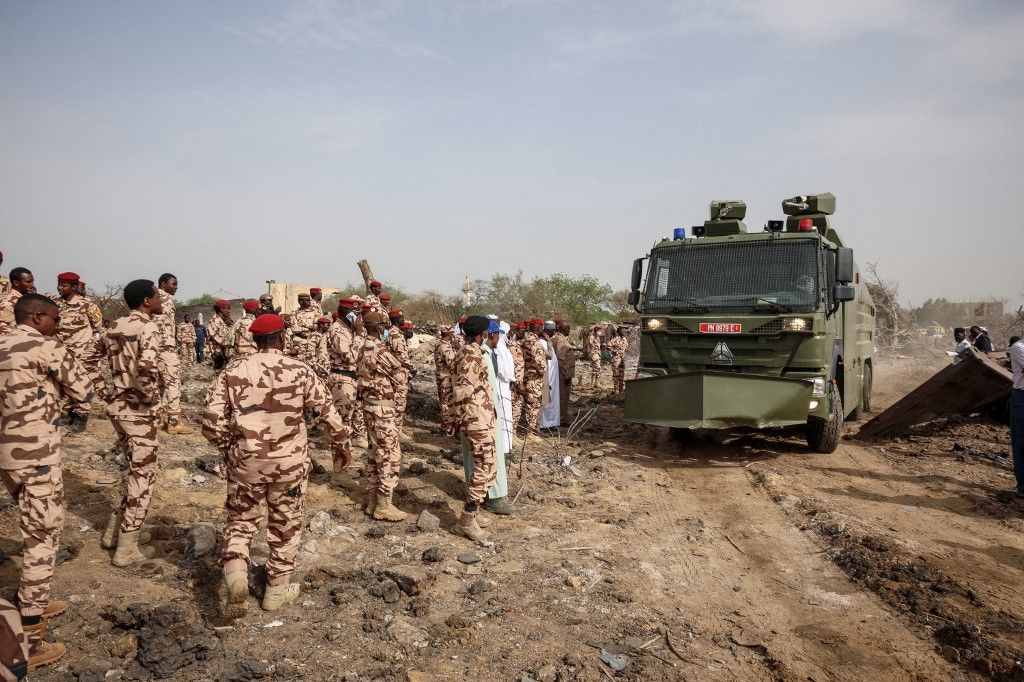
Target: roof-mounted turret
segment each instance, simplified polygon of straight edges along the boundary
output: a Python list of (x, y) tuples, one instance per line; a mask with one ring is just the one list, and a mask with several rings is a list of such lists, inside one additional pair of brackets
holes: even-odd
[(805, 231), (816, 228), (824, 234), (830, 227), (828, 216), (835, 212), (836, 202), (835, 196), (829, 192), (815, 195), (800, 195), (782, 201), (783, 212), (788, 216), (786, 222), (786, 231), (792, 232), (799, 231)]
[(744, 233), (748, 232), (746, 226), (742, 221), (745, 216), (746, 210), (745, 202), (737, 200), (720, 200), (712, 201), (709, 208), (710, 219), (703, 224), (703, 235), (714, 237)]

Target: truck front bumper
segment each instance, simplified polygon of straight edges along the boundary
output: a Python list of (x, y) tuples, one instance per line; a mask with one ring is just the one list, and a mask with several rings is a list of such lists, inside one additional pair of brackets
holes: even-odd
[(699, 371), (637, 379), (626, 382), (624, 415), (627, 421), (665, 427), (694, 429), (769, 428), (803, 425), (808, 421), (812, 387), (810, 382), (800, 379), (710, 371)]

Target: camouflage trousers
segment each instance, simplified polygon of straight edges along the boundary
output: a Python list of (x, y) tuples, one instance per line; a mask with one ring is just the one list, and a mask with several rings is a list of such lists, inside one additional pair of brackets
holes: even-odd
[(156, 415), (148, 417), (111, 417), (111, 421), (118, 436), (119, 445), (127, 453), (129, 464), (128, 470), (125, 475), (124, 494), (120, 503), (120, 508), (124, 515), (119, 532), (125, 533), (139, 530), (145, 520), (153, 496), (158, 469), (157, 458), (158, 440), (157, 442), (158, 422)]
[(601, 373), (601, 356), (599, 354), (589, 356), (589, 363), (591, 376), (592, 386), (598, 386)]
[(440, 422), (446, 424), (450, 422), (452, 418), (452, 379), (450, 375), (448, 376), (437, 376), (436, 381), (437, 385)]
[(616, 392), (621, 392), (624, 387), (625, 362), (623, 357), (613, 356), (611, 366), (613, 383), (613, 387)]
[[(100, 368), (100, 357), (92, 347), (84, 348), (69, 348), (69, 352), (78, 360), (92, 384), (96, 395), (101, 396), (105, 395), (105, 380)], [(65, 397), (65, 403), (62, 407), (66, 408), (71, 412), (88, 416), (90, 412), (89, 402), (82, 402)]]
[(196, 361), (195, 343), (182, 343), (178, 349), (178, 353), (181, 366), (186, 367), (194, 365)]
[(396, 423), (400, 432), (402, 428), (408, 400), (409, 388), (409, 375), (403, 372), (398, 375), (398, 385), (396, 386), (394, 399), (396, 416)]
[(376, 489), (379, 495), (388, 496), (392, 494), (397, 484), (402, 455), (399, 441), (397, 412), (394, 406), (365, 404), (363, 408), (369, 444), (364, 472), (368, 489)]
[(523, 382), (516, 382), (511, 385), (512, 415), (512, 427), (513, 431), (519, 425), (523, 410), (524, 403), (523, 386)]
[(523, 415), (524, 425), (527, 431), (535, 431), (538, 427), (539, 416), (542, 406), (541, 404), (543, 395), (544, 385), (544, 381), (543, 376), (524, 380), (523, 393)]
[[(328, 379), (328, 387), (331, 393), (332, 399), (342, 421), (345, 425), (351, 427), (355, 434), (355, 416), (361, 412), (357, 398), (357, 382), (355, 378), (331, 372)], [(335, 451), (333, 455), (334, 471), (340, 471), (339, 452)], [(346, 444), (349, 451), (351, 451), (351, 437)]]
[(495, 482), (497, 478), (495, 432), (493, 428), (482, 430), (467, 430), (462, 432), (472, 454), (472, 476), (467, 487), (467, 501), (481, 503), (486, 499), (488, 490)]
[(179, 420), (181, 411), (180, 402), (181, 393), (180, 372), (181, 364), (176, 349), (172, 348), (161, 348), (158, 357), (158, 363), (163, 391), (163, 400), (168, 418), (172, 424)]
[(227, 496), (225, 506), (227, 518), (223, 533), (222, 560), (225, 574), (235, 572), (247, 572), (251, 542), (266, 512), (269, 555), (266, 565), (267, 585), (287, 584), (295, 567), (295, 559), (301, 540), (304, 501), (310, 467), (307, 462), (293, 469), (281, 469), (269, 462), (270, 473), (250, 479), (247, 475), (228, 468)]
[(53, 576), (60, 535), (64, 524), (64, 490), (60, 465), (30, 465), (14, 469), (0, 469), (0, 479), (17, 504), (20, 512), (19, 524), (23, 542), (22, 574), (18, 594), (18, 600), (22, 613), (27, 616), (41, 615), (50, 602), (50, 584)]
[(564, 424), (569, 422), (568, 418), (570, 405), (572, 384), (572, 377), (559, 375), (559, 386), (560, 390), (559, 397), (560, 421)]
[(29, 654), (29, 645), (28, 638), (24, 632), (22, 625), (20, 612), (14, 605), (4, 599), (0, 599), (0, 680), (13, 682), (24, 677), (27, 672), (27, 665)]

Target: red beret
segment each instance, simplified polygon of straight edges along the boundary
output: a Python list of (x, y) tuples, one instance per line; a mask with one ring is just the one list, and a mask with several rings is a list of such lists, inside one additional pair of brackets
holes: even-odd
[(361, 309), (364, 314), (372, 310), (373, 310), (372, 306), (366, 304), (362, 304)]
[(398, 318), (403, 316), (404, 312), (400, 309), (396, 309), (389, 310), (388, 316), (391, 318)]
[(377, 281), (378, 280), (374, 280), (372, 281), (371, 281), (369, 286), (372, 287), (380, 287), (382, 286), (381, 282)]
[(58, 275), (57, 280), (60, 283), (73, 283), (78, 282), (80, 278), (79, 275), (73, 272), (63, 272)]
[(337, 320), (338, 318), (338, 313), (336, 312), (332, 312), (331, 315), (331, 319), (333, 320)]
[(564, 318), (560, 317), (556, 317), (553, 321), (557, 324), (559, 325), (563, 323), (564, 323)]
[(355, 309), (360, 307), (360, 303), (352, 298), (343, 298), (338, 300), (338, 307), (341, 308)]
[(392, 297), (391, 295), (386, 292), (382, 292), (379, 297), (381, 301), (386, 301), (384, 300), (390, 301)]
[(413, 328), (413, 323), (410, 321), (406, 321), (401, 325), (401, 329), (404, 330), (412, 330)]
[(262, 336), (266, 336), (283, 330), (285, 325), (283, 318), (275, 314), (262, 314), (249, 327), (250, 331), (254, 337)]
[(246, 300), (243, 304), (243, 309), (247, 312), (255, 312), (259, 310), (261, 306), (259, 301), (250, 299), (251, 300)]
[(213, 308), (230, 308), (230, 302), (226, 300), (221, 299), (214, 301)]
[(530, 319), (530, 323), (534, 325), (542, 325), (544, 324), (544, 320), (539, 318), (535, 318), (531, 320)]
[(311, 294), (314, 293), (322, 293), (322, 289), (318, 287), (311, 287), (310, 290), (309, 290)]
[(317, 324), (330, 324), (332, 320), (325, 316), (321, 316), (317, 321)]

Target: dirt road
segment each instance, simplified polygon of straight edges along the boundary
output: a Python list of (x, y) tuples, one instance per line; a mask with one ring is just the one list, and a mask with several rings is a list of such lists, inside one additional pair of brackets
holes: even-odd
[[(453, 534), (462, 481), (453, 442), (430, 428), (432, 378), (423, 377), (411, 402), (415, 439), (406, 445), (399, 506), (413, 513), (410, 522), (391, 525), (370, 521), (320, 473), (313, 476), (306, 508), (308, 524), (299, 558), (303, 592), (295, 607), (269, 615), (253, 599), (247, 616), (230, 624), (219, 619), (216, 535), (223, 522), (224, 481), (216, 474), (214, 453), (198, 435), (161, 438), (162, 473), (150, 522), (161, 557), (138, 569), (116, 570), (97, 543), (119, 468), (107, 451), (113, 435), (103, 419), (93, 419), (85, 435), (66, 438), (68, 521), (54, 591), (73, 600), (72, 612), (53, 623), (54, 635), (72, 647), (66, 660), (34, 677), (41, 680), (168, 679), (531, 680), (667, 679), (862, 680), (1023, 679), (1024, 629), (1019, 585), (1024, 584), (1024, 507), (997, 499), (1010, 485), (1009, 468), (993, 453), (1008, 451), (1005, 428), (983, 422), (948, 423), (897, 441), (844, 442), (833, 456), (809, 455), (798, 438), (755, 436), (722, 443), (669, 443), (661, 432), (621, 423), (621, 404), (602, 393), (582, 394), (577, 407), (597, 410), (586, 428), (571, 443), (554, 437), (527, 448), (521, 477), (518, 462), (510, 468), (510, 487), (521, 509), (514, 517), (493, 520), (494, 547), (479, 547)], [(2, 512), (0, 576), (10, 595), (18, 572), (16, 519), (9, 505)], [(197, 411), (209, 373), (201, 369), (185, 387), (190, 411)], [(904, 361), (888, 374), (903, 381), (929, 370)], [(439, 530), (417, 530), (415, 516), (425, 509), (439, 519)], [(896, 397), (881, 367), (879, 395)], [(330, 456), (320, 448), (313, 456), (324, 465)], [(267, 548), (261, 541), (254, 554), (258, 564)]]

